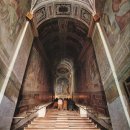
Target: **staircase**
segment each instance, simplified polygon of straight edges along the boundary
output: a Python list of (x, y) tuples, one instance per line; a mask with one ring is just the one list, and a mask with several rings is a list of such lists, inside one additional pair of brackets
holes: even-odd
[(26, 130), (102, 130), (96, 127), (98, 126), (92, 122), (92, 120), (86, 117), (80, 117), (79, 113), (78, 113), (74, 111), (68, 111), (64, 110), (58, 111), (60, 110), (49, 109), (47, 112), (46, 116), (44, 117), (38, 117), (33, 120), (26, 128), (23, 129)]

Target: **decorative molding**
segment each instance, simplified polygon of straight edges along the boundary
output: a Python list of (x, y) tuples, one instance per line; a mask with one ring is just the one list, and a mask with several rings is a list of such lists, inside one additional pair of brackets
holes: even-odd
[(89, 26), (91, 19), (91, 15), (86, 9), (82, 8), (81, 9), (81, 14), (80, 15), (81, 19), (87, 23), (88, 23)]
[(71, 4), (59, 3), (61, 4), (55, 4), (55, 11), (56, 15), (71, 15), (72, 11), (71, 10)]
[(74, 2), (53, 2), (55, 1), (48, 3), (43, 2), (42, 1), (40, 5), (35, 7), (33, 11), (34, 15), (33, 22), (34, 22), (36, 27), (37, 27), (45, 21), (52, 18), (64, 17), (76, 19), (80, 21), (89, 27), (90, 21), (91, 23), (92, 12), (84, 6), (80, 6), (82, 5), (79, 3), (78, 4)]
[(39, 9), (35, 14), (36, 19), (37, 23), (37, 24), (41, 22), (42, 20), (46, 19), (46, 15), (47, 17), (45, 7), (43, 7)]

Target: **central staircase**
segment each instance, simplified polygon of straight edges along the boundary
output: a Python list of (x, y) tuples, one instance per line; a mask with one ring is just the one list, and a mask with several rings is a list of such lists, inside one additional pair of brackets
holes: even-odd
[(48, 109), (48, 110), (45, 117), (38, 117), (33, 120), (26, 128), (23, 129), (26, 130), (100, 130), (102, 129), (96, 127), (98, 126), (92, 122), (92, 120), (87, 117), (80, 117), (79, 113), (78, 113), (75, 111), (60, 110)]

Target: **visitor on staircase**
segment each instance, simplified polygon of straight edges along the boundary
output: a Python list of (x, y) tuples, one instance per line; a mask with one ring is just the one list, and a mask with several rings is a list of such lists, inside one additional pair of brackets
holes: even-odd
[(71, 99), (69, 99), (68, 102), (68, 110), (72, 110), (70, 111), (74, 110), (75, 104), (73, 100)]
[(62, 108), (63, 102), (61, 98), (59, 99), (58, 100), (58, 110), (62, 110)]
[(56, 109), (58, 108), (58, 98), (56, 98), (55, 100), (54, 98), (53, 104), (53, 108)]
[(67, 106), (68, 102), (66, 98), (63, 100), (63, 110), (67, 110)]

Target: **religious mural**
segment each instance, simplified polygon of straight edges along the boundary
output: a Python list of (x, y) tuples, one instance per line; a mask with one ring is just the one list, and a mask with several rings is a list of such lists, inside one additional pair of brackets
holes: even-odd
[(3, 83), (3, 82), (5, 79), (6, 72), (10, 63), (11, 60), (16, 46), (15, 42), (17, 38), (23, 23), (25, 19), (25, 15), (27, 11), (29, 8), (29, 0), (24, 1), (20, 0), (9, 0), (11, 1), (5, 0), (0, 0), (0, 91)]
[(88, 87), (91, 87), (88, 89), (91, 89), (96, 88), (94, 89), (95, 91), (98, 87), (99, 91), (101, 89), (101, 85), (99, 73), (96, 61), (95, 59), (96, 59), (93, 48), (91, 47), (89, 47), (89, 49), (87, 53), (87, 59), (89, 59), (85, 62), (88, 62), (86, 64), (87, 66), (85, 67), (90, 69), (86, 69), (86, 78), (88, 83)]
[(103, 16), (101, 19), (101, 23), (105, 33), (108, 40), (108, 42), (107, 42), (110, 49), (111, 54), (116, 68), (118, 68), (126, 57), (130, 52), (130, 34), (130, 1), (128, 0), (107, 0), (105, 6)]
[(101, 79), (98, 68), (96, 58), (92, 44), (89, 44), (89, 45), (83, 57), (82, 58), (82, 64), (81, 62), (80, 67), (81, 69), (78, 68), (77, 80), (78, 80), (76, 88), (76, 91), (73, 96), (76, 102), (80, 103), (81, 104), (93, 107), (96, 111), (101, 113), (104, 114), (108, 115), (108, 111), (106, 105), (106, 101), (105, 94), (103, 88), (103, 86), (101, 82)]
[(107, 57), (104, 49), (100, 35), (98, 30), (96, 26), (95, 29), (95, 31), (92, 39), (93, 41), (95, 51), (98, 65), (99, 67), (100, 74), (102, 81), (103, 85), (109, 77), (111, 73), (111, 71), (109, 63), (107, 59)]
[(130, 1), (126, 0), (107, 0), (106, 5), (105, 7), (103, 16), (102, 21), (104, 28), (110, 42), (110, 46), (113, 47), (114, 47), (115, 44), (118, 43), (119, 40), (121, 40), (121, 35), (124, 35), (124, 33), (126, 29), (126, 26), (127, 28), (129, 24), (130, 26), (130, 11), (129, 4), (130, 6)]
[(69, 95), (70, 94), (69, 87), (70, 87), (69, 80), (66, 78), (62, 78), (62, 77), (58, 79), (56, 89), (56, 94), (59, 95)]
[[(13, 50), (15, 46), (15, 41), (19, 33), (23, 23), (25, 19), (25, 15), (26, 13), (29, 9), (30, 5), (29, 4), (29, 0), (24, 1), (20, 0), (9, 0), (11, 1), (5, 0), (1, 0), (0, 3), (0, 26), (1, 24), (0, 29), (0, 49), (3, 49), (0, 51), (2, 51), (8, 60), (12, 57), (9, 56), (12, 56)], [(5, 36), (6, 34), (6, 38)]]
[(101, 81), (97, 65), (95, 58), (96, 59), (92, 45), (89, 45), (89, 46), (85, 54), (83, 59), (85, 59), (81, 62), (83, 62), (81, 66), (81, 71), (80, 76), (81, 74), (81, 79), (80, 79), (81, 81), (79, 86), (84, 88), (82, 91), (85, 92), (89, 91), (92, 92), (101, 91), (102, 89)]
[(72, 61), (69, 59), (65, 59), (63, 60), (58, 64), (55, 74), (55, 80), (54, 78), (55, 82), (54, 86), (55, 88), (55, 96), (58, 97), (67, 98), (68, 96), (68, 98), (72, 96), (72, 90), (73, 86), (72, 83), (73, 85), (72, 73), (73, 69), (72, 71)]
[(20, 113), (21, 112), (25, 110), (29, 109), (34, 106), (37, 105), (42, 102), (43, 103), (48, 102), (52, 97), (53, 96), (49, 93), (48, 80), (47, 82), (47, 77), (46, 73), (44, 60), (42, 59), (41, 54), (36, 48), (34, 45), (31, 52), (31, 54), (28, 66), (26, 72), (24, 81), (22, 85), (22, 91), (21, 96), (22, 94), (22, 100), (21, 98), (18, 108)]

